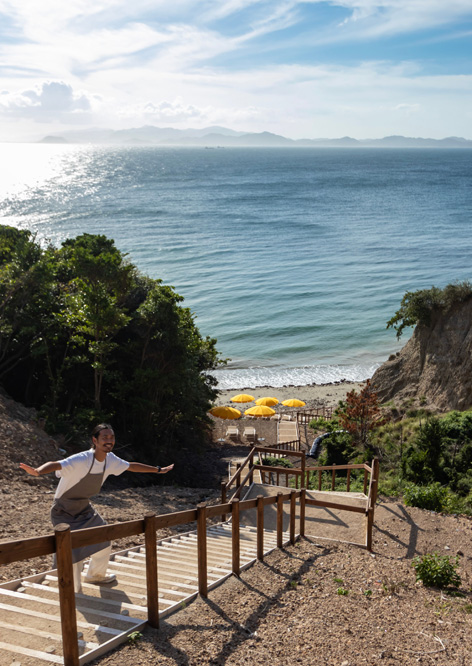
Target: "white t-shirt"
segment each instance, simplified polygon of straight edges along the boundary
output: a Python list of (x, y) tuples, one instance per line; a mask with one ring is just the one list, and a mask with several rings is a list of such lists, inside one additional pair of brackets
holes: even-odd
[[(61, 465), (61, 469), (56, 471), (56, 475), (60, 480), (56, 490), (55, 497), (57, 499), (61, 497), (66, 491), (76, 485), (80, 480), (86, 476), (89, 471), (93, 474), (101, 474), (105, 465), (105, 461), (101, 462), (97, 461), (94, 456), (94, 449), (76, 454), (59, 461)], [(103, 481), (110, 475), (120, 475), (129, 468), (130, 463), (122, 459), (111, 452), (106, 455), (106, 466)], [(91, 467), (93, 460), (93, 467)]]

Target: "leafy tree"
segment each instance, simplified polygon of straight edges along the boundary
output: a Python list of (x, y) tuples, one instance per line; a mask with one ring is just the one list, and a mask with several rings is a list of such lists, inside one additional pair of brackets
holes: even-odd
[(87, 234), (65, 241), (61, 248), (41, 248), (30, 233), (7, 227), (0, 227), (0, 378), (7, 391), (17, 399), (40, 409), (46, 417), (49, 430), (80, 434), (97, 419), (112, 418), (121, 439), (133, 443), (136, 451), (144, 449), (150, 460), (159, 449), (203, 445), (210, 425), (207, 412), (216, 395), (216, 381), (211, 372), (219, 363), (215, 339), (202, 337), (188, 308), (182, 306), (183, 298), (159, 281), (141, 275), (106, 236)]
[(405, 478), (419, 484), (426, 484), (436, 482), (449, 485), (452, 489), (466, 496), (472, 488), (472, 476), (470, 472), (472, 464), (472, 412), (460, 412), (454, 411), (442, 418), (431, 416), (422, 424), (415, 438), (406, 449), (402, 462), (402, 467)]
[(384, 424), (386, 419), (382, 417), (381, 409), (378, 401), (378, 397), (374, 390), (369, 380), (367, 380), (365, 385), (358, 394), (356, 390), (349, 391), (346, 396), (345, 401), (341, 405), (338, 411), (338, 415), (340, 426), (352, 436), (354, 443), (370, 456), (371, 452), (369, 448), (369, 436), (370, 432)]
[(403, 471), (406, 478), (420, 484), (426, 484), (444, 479), (444, 475), (442, 471), (444, 464), (444, 442), (440, 419), (436, 417), (432, 416), (423, 424), (413, 444), (408, 447), (405, 453), (402, 463)]
[(40, 247), (35, 243), (30, 232), (16, 229), (11, 227), (0, 226), (0, 380), (13, 371), (29, 354), (33, 343), (40, 341), (42, 331), (48, 326), (50, 310), (54, 307), (52, 286), (53, 272), (49, 260), (49, 254), (42, 252)]
[(92, 360), (94, 383), (94, 407), (99, 412), (101, 408), (101, 397), (104, 375), (108, 366), (112, 361), (112, 352), (116, 347), (115, 336), (126, 325), (130, 319), (124, 306), (126, 296), (132, 283), (134, 268), (123, 261), (123, 257), (110, 239), (100, 235), (83, 234), (75, 239), (65, 240), (60, 256), (66, 270), (71, 272), (65, 299), (66, 322), (75, 332), (75, 342), (86, 349)]

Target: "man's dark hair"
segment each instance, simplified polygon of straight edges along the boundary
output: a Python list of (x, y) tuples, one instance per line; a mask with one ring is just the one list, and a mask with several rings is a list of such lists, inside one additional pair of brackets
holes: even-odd
[[(102, 430), (108, 429), (113, 431), (113, 427), (109, 424), (105, 423), (101, 423), (94, 427), (94, 428), (91, 434), (92, 438), (97, 438), (99, 434)], [(92, 446), (94, 449), (93, 439), (92, 441)]]

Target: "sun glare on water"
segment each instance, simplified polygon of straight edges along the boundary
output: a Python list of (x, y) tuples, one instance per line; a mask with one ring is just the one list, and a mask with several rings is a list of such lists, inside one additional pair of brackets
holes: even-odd
[(64, 154), (70, 152), (71, 146), (66, 146), (27, 144), (3, 144), (0, 149), (0, 197), (16, 196), (26, 189), (39, 186), (54, 177), (60, 172), (60, 168)]

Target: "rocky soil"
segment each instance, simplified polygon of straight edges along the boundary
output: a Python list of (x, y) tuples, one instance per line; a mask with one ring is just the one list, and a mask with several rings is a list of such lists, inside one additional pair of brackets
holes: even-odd
[[(284, 550), (273, 552), (264, 560), (210, 592), (207, 600), (199, 599), (163, 621), (159, 631), (148, 629), (136, 643), (125, 645), (96, 662), (104, 666), (128, 666), (154, 664), (186, 666), (209, 665), (269, 664), (280, 666), (287, 664), (349, 666), (364, 664), (441, 664), (471, 666), (472, 658), (472, 520), (462, 516), (444, 516), (404, 506), (396, 500), (381, 498), (376, 512), (373, 554), (357, 547), (321, 540), (302, 540)], [(55, 482), (53, 477), (31, 478), (17, 470), (21, 460), (35, 464), (62, 457), (57, 444), (36, 425), (34, 413), (4, 398), (0, 400), (0, 500), (0, 540), (12, 540), (51, 532), (49, 512)], [(200, 501), (219, 503), (219, 489), (216, 480), (225, 477), (228, 459), (243, 457), (248, 449), (222, 441), (205, 454), (174, 461), (190, 468), (193, 487), (161, 486), (125, 487), (125, 477), (132, 483), (132, 475), (122, 475), (123, 486), (105, 488), (95, 503), (108, 522), (131, 520), (151, 510), (163, 513), (193, 507)], [(433, 552), (458, 557), (462, 582), (457, 596), (416, 583), (412, 562), (415, 555)], [(50, 557), (0, 567), (0, 580), (9, 580), (50, 568)], [(129, 538), (113, 545), (117, 550), (141, 542)]]

